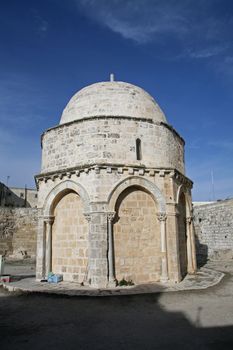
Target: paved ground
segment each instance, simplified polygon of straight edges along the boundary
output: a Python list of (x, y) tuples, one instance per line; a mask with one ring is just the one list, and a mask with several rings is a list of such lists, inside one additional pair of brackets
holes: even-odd
[(186, 276), (184, 280), (178, 284), (170, 283), (161, 284), (161, 283), (137, 285), (128, 287), (120, 287), (109, 289), (110, 288), (100, 289), (94, 289), (87, 286), (82, 286), (78, 283), (70, 282), (51, 283), (36, 281), (34, 276), (28, 276), (26, 273), (18, 278), (16, 275), (10, 283), (3, 283), (4, 287), (9, 291), (16, 291), (44, 293), (74, 296), (98, 296), (121, 295), (133, 295), (163, 292), (168, 292), (185, 290), (204, 289), (217, 284), (223, 278), (224, 274), (218, 271), (212, 270), (213, 269), (202, 268), (197, 274)]
[(213, 287), (203, 290), (184, 291), (163, 293), (137, 295), (92, 297), (71, 297), (58, 295), (38, 294), (24, 294), (10, 293), (0, 288), (0, 319), (1, 349), (8, 349), (99, 349), (180, 349), (211, 349), (216, 350), (233, 349), (233, 263), (227, 263), (208, 264), (208, 268), (213, 268), (225, 272), (225, 276), (220, 283)]

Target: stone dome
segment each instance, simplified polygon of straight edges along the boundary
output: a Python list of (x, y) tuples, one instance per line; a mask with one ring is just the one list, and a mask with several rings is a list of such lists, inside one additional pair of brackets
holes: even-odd
[(140, 119), (145, 118), (151, 119), (155, 122), (166, 122), (166, 117), (154, 99), (145, 91), (139, 87), (128, 83), (117, 81), (110, 81), (108, 82), (99, 82), (86, 87), (77, 92), (71, 99), (63, 111), (60, 122), (62, 124), (91, 117), (109, 116), (110, 117), (132, 117)]

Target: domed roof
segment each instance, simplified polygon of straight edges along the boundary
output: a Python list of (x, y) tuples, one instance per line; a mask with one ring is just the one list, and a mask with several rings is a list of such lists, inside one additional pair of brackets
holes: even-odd
[(146, 118), (151, 119), (156, 122), (167, 122), (164, 114), (153, 98), (145, 91), (141, 88), (128, 83), (117, 81), (110, 81), (108, 82), (99, 82), (86, 87), (77, 92), (71, 99), (65, 108), (62, 114), (60, 124), (92, 117), (106, 116), (113, 117), (123, 117)]

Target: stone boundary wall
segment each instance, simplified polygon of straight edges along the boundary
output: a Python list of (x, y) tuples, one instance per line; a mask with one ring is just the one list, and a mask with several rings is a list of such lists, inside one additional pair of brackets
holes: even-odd
[(35, 208), (8, 208), (0, 207), (0, 254), (6, 254), (6, 256), (12, 258), (19, 259), (27, 257), (35, 258), (36, 254), (36, 237), (37, 231), (39, 210)]
[(196, 243), (197, 257), (199, 262), (203, 262), (210, 258), (216, 260), (216, 259), (225, 260), (233, 259), (233, 199), (216, 202), (209, 204), (194, 206), (194, 223), (196, 238)]

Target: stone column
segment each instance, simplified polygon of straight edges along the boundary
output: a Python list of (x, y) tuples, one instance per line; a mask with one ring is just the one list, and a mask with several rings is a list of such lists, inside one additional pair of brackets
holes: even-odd
[(89, 243), (88, 250), (89, 254), (88, 273), (88, 281), (90, 286), (96, 288), (106, 288), (108, 284), (108, 260), (107, 256), (108, 252), (108, 244), (107, 233), (108, 227), (107, 216), (107, 212), (96, 211), (84, 214), (87, 219), (89, 223)]
[(91, 231), (90, 227), (91, 223), (91, 215), (88, 213), (84, 213), (84, 215), (86, 219), (88, 222), (89, 227), (88, 232), (88, 261), (87, 265), (86, 276), (84, 282), (84, 283), (87, 282), (91, 285), (91, 273), (90, 268), (91, 254)]
[(168, 280), (168, 267), (167, 250), (167, 246), (166, 227), (166, 221), (167, 217), (166, 213), (161, 213), (157, 214), (158, 219), (160, 222), (161, 243), (161, 256), (162, 254), (161, 262), (161, 276), (160, 281), (163, 282), (167, 282)]
[(180, 282), (181, 278), (180, 262), (179, 249), (179, 241), (178, 218), (179, 214), (177, 209), (177, 205), (173, 202), (174, 203), (167, 203), (166, 205), (167, 209), (166, 212), (167, 216), (166, 225), (167, 250), (170, 254), (167, 254), (168, 266), (169, 276), (169, 280), (175, 283), (176, 283)]
[(46, 269), (46, 278), (50, 272), (52, 271), (52, 225), (54, 221), (54, 217), (52, 216), (48, 216), (50, 217), (45, 217), (46, 231), (46, 265), (45, 263)]
[(188, 273), (193, 274), (196, 272), (196, 263), (195, 244), (193, 228), (193, 219), (191, 216), (186, 218), (186, 223), (187, 241), (187, 252), (188, 264), (188, 268), (187, 266)]
[(115, 211), (113, 214), (113, 212), (107, 214), (108, 224), (108, 286), (111, 287), (115, 287), (116, 283), (115, 282), (114, 263), (114, 255), (113, 236), (113, 228), (112, 221), (115, 215)]
[(180, 214), (178, 209), (176, 205), (175, 213), (176, 221), (176, 240), (177, 260), (177, 282), (180, 282), (182, 279), (181, 270), (180, 253), (180, 246), (179, 239), (180, 241), (179, 234), (179, 218)]
[(44, 279), (45, 277), (45, 251), (46, 241), (45, 243), (46, 228), (44, 218), (44, 216), (39, 216), (38, 224), (37, 239), (37, 244), (36, 263), (36, 279), (39, 280)]

